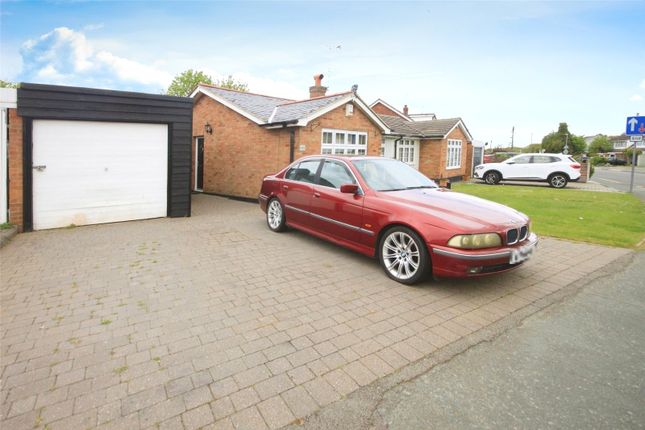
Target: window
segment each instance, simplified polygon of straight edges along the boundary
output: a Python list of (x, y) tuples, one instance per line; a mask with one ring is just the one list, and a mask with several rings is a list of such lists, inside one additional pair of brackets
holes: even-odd
[(615, 141), (614, 144), (614, 148), (617, 149), (625, 149), (627, 146), (628, 141)]
[(314, 183), (316, 174), (321, 160), (315, 159), (317, 160), (307, 160), (302, 162), (288, 170), (285, 175), (285, 179), (302, 182)]
[(537, 156), (533, 156), (532, 163), (537, 164), (543, 164), (556, 162), (560, 161), (558, 158), (550, 156), (540, 155), (535, 155)]
[(339, 189), (341, 185), (348, 184), (353, 184), (357, 183), (345, 165), (339, 162), (330, 160), (326, 160), (323, 165), (318, 183), (323, 186)]
[(462, 140), (457, 140), (449, 139), (448, 144), (447, 159), (446, 168), (450, 169), (459, 168), (461, 164), (462, 146)]
[(347, 155), (366, 155), (367, 151), (367, 133), (361, 132), (355, 132), (339, 130), (322, 130), (322, 138), (321, 153), (324, 154)]
[(531, 159), (531, 156), (526, 155), (528, 156), (520, 156), (514, 157), (508, 160), (507, 163), (518, 164), (529, 164)]
[(399, 142), (397, 149), (398, 153), (396, 157), (399, 160), (408, 164), (415, 164), (415, 140), (404, 139)]

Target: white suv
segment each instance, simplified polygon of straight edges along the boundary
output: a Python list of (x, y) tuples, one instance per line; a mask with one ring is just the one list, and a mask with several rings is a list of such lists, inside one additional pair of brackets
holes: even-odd
[(474, 177), (484, 180), (488, 184), (497, 184), (500, 180), (511, 181), (538, 181), (547, 182), (553, 188), (564, 188), (569, 181), (577, 181), (580, 176), (581, 165), (569, 155), (544, 153), (535, 153), (531, 154), (521, 154), (508, 159), (500, 163), (488, 163), (475, 166)]

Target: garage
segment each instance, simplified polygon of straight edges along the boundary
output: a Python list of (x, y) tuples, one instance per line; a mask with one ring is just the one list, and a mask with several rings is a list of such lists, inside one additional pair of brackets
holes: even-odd
[(192, 99), (157, 95), (94, 89), (33, 84), (21, 84), (18, 94), (18, 112), (23, 122), (23, 198), (25, 231), (145, 219), (169, 216), (190, 216), (190, 177), (191, 153)]
[(167, 201), (167, 124), (137, 124), (101, 122), (34, 120), (33, 128), (33, 226), (35, 230), (78, 225), (82, 225), (160, 217), (166, 217)]

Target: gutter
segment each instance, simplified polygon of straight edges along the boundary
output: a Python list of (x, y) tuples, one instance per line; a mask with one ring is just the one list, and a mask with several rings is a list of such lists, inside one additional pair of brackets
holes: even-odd
[(260, 127), (267, 128), (283, 128), (292, 125), (299, 123), (298, 122), (297, 118), (296, 120), (292, 120), (274, 123), (272, 123), (260, 124)]

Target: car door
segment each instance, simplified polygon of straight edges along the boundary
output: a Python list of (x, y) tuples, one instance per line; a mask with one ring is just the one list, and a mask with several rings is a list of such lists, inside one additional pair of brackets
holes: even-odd
[(531, 156), (529, 155), (521, 155), (512, 158), (504, 162), (503, 172), (502, 172), (504, 179), (513, 179), (530, 178), (529, 168)]
[(294, 223), (306, 226), (311, 228), (312, 219), (309, 214), (310, 208), (310, 204), (313, 194), (313, 187), (320, 167), (321, 159), (307, 159), (293, 166), (285, 173), (285, 177), (281, 184), (281, 194), (286, 213), (286, 219), (288, 223)]
[(548, 176), (555, 171), (558, 170), (558, 165), (560, 160), (556, 157), (545, 155), (534, 155), (531, 162), (530, 166), (530, 170), (532, 177), (540, 179), (547, 179)]
[(340, 192), (341, 185), (358, 183), (346, 164), (340, 160), (325, 159), (322, 165), (317, 183), (314, 187), (310, 208), (317, 230), (335, 238), (355, 242), (359, 241), (359, 230), (362, 224), (363, 202), (364, 198), (362, 192), (354, 194)]

